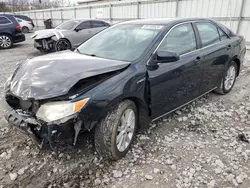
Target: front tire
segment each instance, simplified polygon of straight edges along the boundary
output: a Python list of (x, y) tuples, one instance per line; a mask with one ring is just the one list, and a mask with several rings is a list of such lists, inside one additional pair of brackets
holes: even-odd
[(3, 34), (1, 35), (0, 33), (0, 48), (7, 49), (11, 48), (13, 45), (13, 41), (11, 36)]
[(229, 65), (224, 76), (223, 77), (221, 81), (220, 87), (219, 87), (216, 89), (215, 90), (216, 93), (224, 95), (225, 94), (229, 93), (232, 89), (235, 83), (235, 82), (237, 75), (238, 68), (236, 63), (233, 60)]
[(61, 51), (71, 49), (71, 45), (69, 41), (66, 39), (58, 39), (60, 40), (56, 41), (55, 46), (55, 51)]
[(119, 104), (116, 108), (110, 111), (102, 121), (96, 126), (94, 138), (95, 140), (95, 147), (98, 153), (105, 158), (108, 158), (112, 160), (118, 160), (127, 154), (127, 153), (134, 138), (136, 131), (138, 123), (138, 117), (136, 105), (130, 100), (125, 100)]

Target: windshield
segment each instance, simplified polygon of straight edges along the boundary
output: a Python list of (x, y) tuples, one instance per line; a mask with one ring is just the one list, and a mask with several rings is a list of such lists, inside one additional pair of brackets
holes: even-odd
[(84, 43), (76, 50), (80, 53), (87, 55), (95, 56), (108, 59), (120, 60), (125, 61), (131, 61), (135, 60), (141, 56), (146, 49), (161, 31), (164, 26), (148, 25), (143, 25), (121, 24), (123, 25), (118, 25), (111, 27), (96, 35)]
[(76, 20), (72, 20), (64, 22), (63, 23), (56, 27), (56, 29), (63, 29), (68, 30), (72, 29), (77, 25), (78, 25), (80, 21)]

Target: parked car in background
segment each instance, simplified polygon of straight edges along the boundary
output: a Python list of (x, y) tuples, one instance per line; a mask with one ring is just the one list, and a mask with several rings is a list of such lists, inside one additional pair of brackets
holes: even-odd
[(23, 15), (13, 15), (17, 18), (19, 18), (26, 21), (29, 21), (34, 28), (35, 26), (33, 21), (30, 17)]
[(26, 133), (41, 147), (48, 144), (53, 148), (55, 144), (54, 140), (60, 141), (61, 136), (69, 137), (73, 144), (76, 144), (79, 132), (94, 130), (95, 146), (99, 154), (106, 158), (117, 160), (124, 156), (128, 151), (138, 128), (158, 119), (211, 91), (215, 91), (220, 94), (227, 94), (233, 89), (236, 78), (239, 74), (246, 51), (245, 41), (243, 37), (235, 34), (224, 26), (214, 21), (206, 19), (146, 19), (120, 23), (113, 26), (92, 37), (77, 48), (74, 52), (70, 51), (60, 52), (37, 57), (28, 60), (21, 64), (5, 84), (5, 116), (8, 122)]
[(13, 15), (5, 14), (0, 14), (0, 48), (6, 49), (12, 47), (14, 43), (25, 41), (25, 36), (22, 32), (22, 28), (21, 27)]
[(62, 51), (62, 50), (73, 49), (79, 46), (79, 45), (87, 40), (94, 35), (101, 31), (110, 26), (108, 23), (101, 20), (91, 19), (72, 19), (74, 20), (69, 20), (64, 22), (58, 26), (54, 29), (49, 29), (37, 31), (35, 33), (32, 37), (34, 40), (34, 47), (43, 52)]
[(33, 30), (34, 27), (32, 21), (27, 21), (20, 18), (17, 18), (15, 15), (15, 17), (19, 24), (22, 28), (22, 32), (24, 33), (28, 33)]

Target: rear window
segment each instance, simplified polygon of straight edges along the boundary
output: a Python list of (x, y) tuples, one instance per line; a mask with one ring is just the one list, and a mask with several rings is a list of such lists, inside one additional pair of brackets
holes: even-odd
[(32, 19), (26, 16), (22, 15), (15, 15), (15, 17), (28, 21), (32, 21)]
[(0, 16), (0, 25), (9, 24), (12, 22), (7, 18), (3, 16)]

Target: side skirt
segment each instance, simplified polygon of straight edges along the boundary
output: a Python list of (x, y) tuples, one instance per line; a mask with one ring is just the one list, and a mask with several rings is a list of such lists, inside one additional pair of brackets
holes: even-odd
[(196, 100), (209, 93), (217, 88), (218, 87), (216, 87), (212, 89), (203, 94), (188, 102), (170, 111), (152, 120), (152, 122), (153, 122), (171, 113), (183, 107)]

